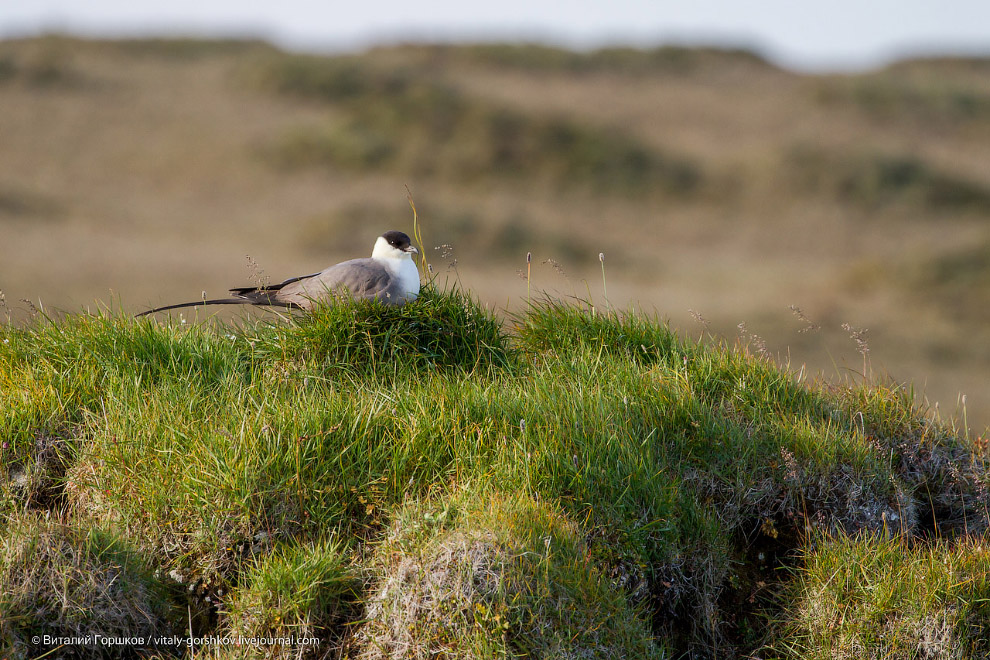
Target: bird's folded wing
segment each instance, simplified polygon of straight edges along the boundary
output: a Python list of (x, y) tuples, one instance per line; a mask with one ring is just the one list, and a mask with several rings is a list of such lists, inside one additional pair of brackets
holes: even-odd
[(284, 302), (305, 306), (312, 300), (325, 298), (329, 295), (349, 295), (356, 299), (379, 298), (390, 296), (395, 283), (395, 278), (387, 268), (373, 259), (366, 258), (343, 262), (312, 276), (283, 284), (277, 294), (277, 299)]

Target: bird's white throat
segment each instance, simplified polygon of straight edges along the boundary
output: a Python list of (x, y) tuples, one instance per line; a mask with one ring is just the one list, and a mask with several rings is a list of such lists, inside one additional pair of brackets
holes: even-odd
[(410, 258), (410, 254), (403, 251), (393, 246), (386, 240), (384, 236), (377, 237), (372, 254), (372, 258), (377, 259), (395, 259)]

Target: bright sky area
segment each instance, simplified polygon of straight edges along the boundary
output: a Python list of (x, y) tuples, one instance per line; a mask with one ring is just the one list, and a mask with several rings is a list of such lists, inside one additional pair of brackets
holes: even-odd
[(419, 41), (520, 40), (548, 42), (576, 48), (623, 44), (647, 46), (669, 43), (742, 46), (753, 48), (786, 67), (808, 70), (843, 70), (875, 67), (903, 56), (921, 54), (990, 54), (990, 0), (834, 0), (814, 3), (791, 0), (718, 1), (712, 0), (576, 0), (568, 3), (531, 0), (413, 2), (409, 0), (327, 2), (288, 0), (263, 2), (255, 0), (172, 0), (166, 3), (137, 0), (0, 0), (0, 36), (21, 36), (53, 31), (98, 36), (183, 35), (200, 36), (259, 36), (285, 47), (306, 50), (353, 50), (380, 43)]

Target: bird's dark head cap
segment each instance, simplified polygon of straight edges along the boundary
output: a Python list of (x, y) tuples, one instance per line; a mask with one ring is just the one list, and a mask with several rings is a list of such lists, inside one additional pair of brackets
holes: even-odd
[(385, 232), (382, 236), (390, 245), (405, 252), (416, 252), (417, 250), (411, 245), (411, 241), (409, 236), (403, 232), (394, 230)]

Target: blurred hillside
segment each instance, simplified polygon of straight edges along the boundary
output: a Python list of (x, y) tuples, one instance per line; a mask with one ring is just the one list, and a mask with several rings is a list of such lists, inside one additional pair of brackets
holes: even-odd
[(341, 259), (368, 254), (376, 235), (389, 228), (412, 230), (405, 185), (415, 198), (431, 263), (441, 279), (455, 279), (484, 301), (516, 309), (526, 302), (525, 253), (533, 252), (533, 289), (606, 302), (599, 253), (604, 253), (608, 303), (656, 311), (689, 336), (709, 331), (743, 339), (801, 367), (857, 377), (866, 368), (910, 383), (945, 416), (961, 414), (960, 393), (967, 395), (968, 422), (978, 433), (990, 420), (990, 60), (911, 60), (864, 75), (808, 76), (780, 70), (750, 52), (707, 49), (606, 50), (578, 53), (537, 46), (402, 46), (337, 57), (291, 55), (260, 42), (175, 40), (95, 41), (48, 37), (0, 42), (0, 282), (8, 318), (25, 319), (33, 306), (74, 311), (101, 301), (131, 310), (222, 294), (227, 287), (312, 272)]

